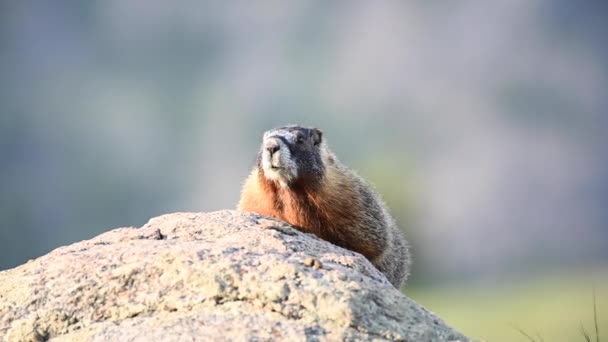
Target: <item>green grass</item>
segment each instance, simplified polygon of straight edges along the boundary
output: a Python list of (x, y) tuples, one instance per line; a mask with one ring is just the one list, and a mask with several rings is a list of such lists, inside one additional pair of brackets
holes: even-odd
[[(509, 282), (503, 282), (499, 285), (426, 288), (408, 288), (404, 291), (408, 296), (439, 315), (450, 325), (471, 338), (492, 342), (509, 341), (546, 341), (559, 342), (586, 341), (583, 331), (588, 335), (591, 341), (596, 341), (596, 326), (594, 320), (594, 311), (597, 310), (597, 328), (602, 342), (608, 340), (608, 272), (603, 272), (599, 275), (595, 273), (593, 280), (582, 276), (549, 276)], [(593, 288), (595, 288), (595, 309), (594, 309)]]

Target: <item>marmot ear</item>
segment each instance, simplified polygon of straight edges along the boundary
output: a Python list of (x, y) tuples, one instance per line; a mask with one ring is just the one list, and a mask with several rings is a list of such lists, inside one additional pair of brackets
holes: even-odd
[(316, 128), (313, 128), (312, 131), (313, 142), (315, 146), (319, 145), (322, 141), (322, 138), (323, 132)]

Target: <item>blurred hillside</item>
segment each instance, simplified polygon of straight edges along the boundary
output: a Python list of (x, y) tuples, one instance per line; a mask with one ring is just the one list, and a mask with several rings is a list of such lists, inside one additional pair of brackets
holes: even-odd
[(1, 2), (0, 13), (0, 213), (4, 221), (0, 234), (0, 269), (10, 268), (64, 244), (91, 237), (111, 227), (143, 224), (150, 217), (173, 211), (208, 211), (236, 206), (242, 181), (252, 167), (263, 130), (294, 122), (323, 129), (331, 147), (341, 159), (378, 187), (413, 244), (416, 259), (412, 284), (493, 278), (558, 269), (604, 267), (608, 261), (608, 187), (607, 120), (608, 52), (605, 2), (530, 1), (489, 2), (255, 2), (184, 3), (112, 1)]

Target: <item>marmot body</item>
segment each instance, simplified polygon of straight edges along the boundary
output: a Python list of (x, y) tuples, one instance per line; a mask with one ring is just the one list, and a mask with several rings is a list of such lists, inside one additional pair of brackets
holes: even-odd
[(340, 163), (324, 142), (320, 130), (313, 128), (305, 128), (298, 126), (289, 126), (270, 130), (264, 133), (263, 142), (257, 158), (257, 164), (245, 182), (238, 207), (239, 210), (254, 212), (284, 220), (305, 232), (312, 233), (325, 240), (337, 245), (357, 252), (365, 256), (382, 272), (395, 287), (399, 288), (409, 274), (410, 257), (407, 242), (380, 198), (362, 178)]

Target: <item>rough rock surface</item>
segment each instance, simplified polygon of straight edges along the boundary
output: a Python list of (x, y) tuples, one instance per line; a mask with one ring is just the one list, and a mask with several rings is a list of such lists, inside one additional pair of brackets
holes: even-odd
[(106, 341), (110, 340), (133, 341), (248, 340), (330, 341), (347, 340), (452, 341), (468, 339), (448, 326), (439, 318), (401, 294), (363, 256), (332, 245), (313, 236), (301, 233), (283, 222), (258, 215), (233, 211), (221, 211), (209, 213), (176, 213), (155, 218), (141, 228), (118, 228), (86, 241), (59, 248), (44, 256), (11, 270), (0, 272), (0, 340), (11, 341)]

